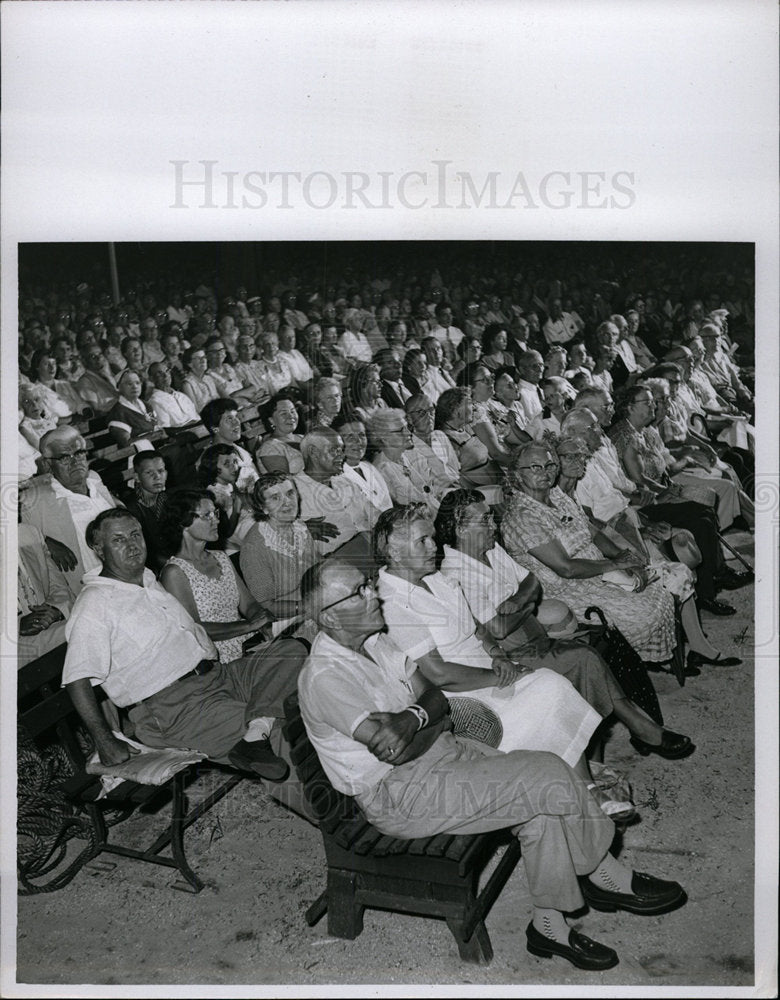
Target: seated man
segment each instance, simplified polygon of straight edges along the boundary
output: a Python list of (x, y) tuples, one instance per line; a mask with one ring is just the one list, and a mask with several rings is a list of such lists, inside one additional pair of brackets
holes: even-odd
[(75, 382), (75, 388), (86, 404), (90, 406), (96, 414), (105, 414), (112, 408), (119, 398), (119, 393), (108, 362), (99, 346), (95, 342), (85, 344), (81, 349), (80, 354), (85, 370), (84, 374)]
[(40, 443), (41, 454), (51, 473), (49, 480), (44, 477), (34, 482), (20, 497), (22, 521), (33, 525), (69, 549), (68, 558), (65, 562), (53, 552), (58, 566), (65, 571), (68, 583), (74, 595), (78, 594), (84, 572), (97, 566), (98, 560), (85, 541), (85, 530), (90, 521), (103, 510), (116, 506), (116, 502), (96, 472), (88, 470), (86, 443), (80, 433), (72, 426), (61, 426), (44, 434)]
[(87, 541), (102, 565), (88, 573), (65, 630), (68, 644), (62, 680), (93, 739), (103, 765), (121, 764), (129, 755), (128, 745), (112, 735), (91, 688), (99, 683), (117, 707), (127, 709), (137, 738), (147, 746), (182, 747), (202, 752), (212, 759), (272, 780), (283, 780), (288, 774), (287, 764), (273, 753), (268, 738), (269, 720), (281, 716), (283, 699), (294, 690), (306, 649), (293, 639), (274, 643), (261, 659), (247, 656), (226, 666), (219, 664), (215, 647), (203, 629), (145, 567), (146, 550), (140, 523), (122, 507), (100, 514), (87, 528)]
[(425, 455), (420, 448), (415, 447), (415, 440), (409, 427), (404, 409), (379, 409), (372, 415), (369, 425), (371, 443), (376, 450), (372, 463), (387, 484), (393, 502), (399, 504), (426, 502), (432, 517), (436, 514), (443, 491), (453, 484), (442, 464), (430, 448), (426, 446), (429, 455)]
[(43, 536), (38, 529), (28, 524), (18, 524), (18, 560), (17, 583), (18, 624), (17, 662), (19, 668), (65, 642), (65, 622), (73, 601), (73, 596), (64, 575), (51, 558)]
[[(361, 490), (341, 474), (344, 462), (344, 446), (340, 435), (330, 428), (320, 427), (311, 431), (303, 437), (300, 447), (305, 469), (294, 476), (300, 498), (300, 517), (307, 523), (317, 539), (321, 553), (331, 552), (361, 533), (372, 530), (376, 515), (376, 510)], [(320, 531), (316, 528), (320, 521)]]
[(582, 907), (583, 898), (595, 909), (621, 909), (640, 914), (659, 914), (682, 906), (688, 897), (679, 885), (625, 869), (608, 851), (614, 831), (574, 772), (554, 754), (519, 750), (505, 754), (449, 731), (448, 701), (382, 632), (384, 623), (380, 603), (361, 571), (333, 557), (311, 568), (303, 577), (302, 594), (309, 615), (321, 627), (299, 679), (300, 708), (309, 736), (332, 783), (342, 793), (353, 796), (369, 820), (385, 835), (410, 839), (441, 834), (472, 834), (510, 827), (520, 841), (533, 905), (533, 918), (526, 931), (528, 951), (542, 957), (560, 955), (581, 969), (608, 969), (619, 962), (615, 952), (568, 927), (564, 914)]

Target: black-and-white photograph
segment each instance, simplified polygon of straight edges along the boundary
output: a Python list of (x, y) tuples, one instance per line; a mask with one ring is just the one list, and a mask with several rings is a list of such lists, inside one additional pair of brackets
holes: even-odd
[(18, 976), (43, 983), (302, 984), (429, 981), (586, 984), (619, 964), (622, 984), (747, 985), (753, 978), (754, 687), (754, 247), (749, 244), (457, 242), (48, 244), (19, 247)]
[(4, 996), (601, 995), (776, 996), (777, 988), (778, 784), (779, 347), (778, 10), (769, 0), (590, 0), (400, 0), (91, 4), (1, 3), (3, 143), (0, 309), (0, 608), (0, 992)]

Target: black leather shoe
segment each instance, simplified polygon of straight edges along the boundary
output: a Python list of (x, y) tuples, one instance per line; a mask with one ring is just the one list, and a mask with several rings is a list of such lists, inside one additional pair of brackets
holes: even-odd
[(699, 609), (707, 611), (712, 614), (718, 616), (730, 616), (736, 614), (736, 609), (731, 605), (715, 600), (710, 600), (700, 599), (698, 602)]
[(716, 587), (721, 590), (735, 590), (754, 582), (756, 575), (752, 572), (738, 572), (728, 569), (716, 578)]
[(632, 893), (613, 892), (597, 886), (586, 877), (580, 877), (581, 891), (587, 903), (594, 909), (607, 912), (622, 910), (641, 915), (658, 915), (675, 909), (687, 903), (687, 894), (678, 883), (659, 879), (653, 876), (635, 871), (632, 876)]
[(573, 929), (569, 933), (569, 945), (564, 945), (543, 935), (530, 923), (526, 931), (528, 952), (538, 957), (549, 958), (556, 954), (563, 957), (580, 969), (598, 971), (610, 969), (619, 963), (617, 953), (611, 948), (595, 941)]
[(716, 658), (707, 658), (703, 654), (690, 649), (687, 656), (686, 667), (686, 676), (688, 676), (688, 668), (695, 668), (697, 674), (701, 672), (697, 669), (700, 665), (705, 664), (728, 667), (740, 665), (743, 661), (736, 656), (724, 657), (720, 651)]
[(230, 751), (228, 755), (229, 763), (239, 770), (245, 771), (273, 782), (283, 781), (289, 774), (289, 766), (283, 759), (275, 754), (267, 737), (257, 741), (248, 742), (244, 740), (239, 741)]
[(695, 751), (696, 747), (687, 736), (663, 729), (662, 734), (662, 742), (658, 745), (650, 744), (633, 735), (630, 739), (632, 745), (643, 757), (653, 753), (670, 760), (681, 759), (689, 756)]

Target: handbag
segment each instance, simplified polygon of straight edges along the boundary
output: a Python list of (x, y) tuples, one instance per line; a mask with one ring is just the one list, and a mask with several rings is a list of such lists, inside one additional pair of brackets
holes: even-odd
[[(648, 674), (645, 664), (617, 627), (608, 624), (602, 610), (596, 606), (591, 606), (585, 610), (586, 627), (590, 644), (605, 660), (628, 698), (632, 701), (659, 725), (663, 726), (663, 717), (656, 691)], [(590, 623), (593, 616), (598, 616), (600, 624)]]

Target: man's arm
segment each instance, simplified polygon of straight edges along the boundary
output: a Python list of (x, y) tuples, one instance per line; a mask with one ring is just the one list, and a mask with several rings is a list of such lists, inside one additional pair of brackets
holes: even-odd
[(395, 766), (417, 758), (427, 751), (443, 731), (450, 728), (448, 700), (439, 689), (431, 685), (418, 669), (410, 680), (417, 699), (416, 704), (427, 716), (427, 720), (418, 713), (409, 709), (396, 713), (375, 712), (370, 715), (354, 730), (353, 738), (365, 744), (375, 757)]
[(114, 736), (99, 706), (90, 681), (86, 678), (81, 678), (65, 685), (70, 697), (84, 724), (93, 738), (101, 762), (106, 765), (116, 765), (128, 760), (132, 753), (138, 752)]

